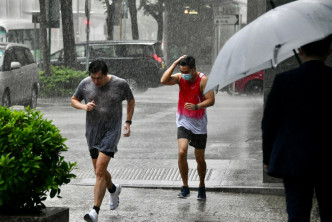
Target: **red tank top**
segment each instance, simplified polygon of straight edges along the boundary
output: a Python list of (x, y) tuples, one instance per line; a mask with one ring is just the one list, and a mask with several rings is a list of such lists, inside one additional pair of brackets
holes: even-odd
[(201, 91), (200, 86), (201, 80), (204, 75), (203, 73), (199, 73), (198, 76), (194, 82), (187, 81), (182, 78), (180, 79), (179, 88), (180, 88), (179, 92), (178, 111), (178, 115), (183, 115), (190, 118), (195, 119), (203, 119), (203, 117), (205, 113), (205, 108), (196, 110), (188, 110), (184, 108), (184, 104), (186, 103), (190, 103), (197, 104), (205, 100), (204, 96)]

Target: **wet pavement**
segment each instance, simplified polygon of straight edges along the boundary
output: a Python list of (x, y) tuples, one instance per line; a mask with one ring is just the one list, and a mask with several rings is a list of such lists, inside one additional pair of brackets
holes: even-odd
[[(281, 196), (231, 193), (215, 192), (207, 192), (207, 201), (201, 201), (196, 200), (197, 191), (192, 190), (190, 198), (182, 199), (176, 197), (178, 190), (158, 189), (123, 188), (120, 197), (120, 206), (115, 210), (110, 212), (108, 204), (108, 195), (105, 196), (99, 215), (99, 222), (122, 221), (156, 221), (160, 222), (167, 221), (206, 221), (213, 222), (220, 221), (231, 222), (250, 221), (254, 222), (281, 221), (287, 221), (284, 198)], [(70, 208), (70, 222), (77, 222), (82, 221), (83, 216), (92, 208), (93, 200), (93, 187), (87, 186), (65, 185), (61, 193), (64, 198), (60, 200), (54, 199), (46, 201), (47, 206), (60, 207), (66, 206)]]
[[(136, 105), (133, 121), (131, 138), (122, 137), (118, 147), (119, 151), (111, 161), (108, 169), (111, 173), (115, 183), (119, 183), (124, 187), (121, 196), (121, 206), (115, 211), (108, 212), (107, 208), (108, 198), (104, 199), (99, 221), (285, 221), (287, 217), (285, 210), (285, 203), (282, 184), (278, 183), (263, 183), (260, 121), (262, 116), (263, 104), (263, 97), (235, 96), (230, 96), (225, 93), (217, 93), (215, 106), (208, 108), (208, 140), (206, 152), (207, 171), (206, 182), (206, 187), (208, 191), (208, 200), (202, 203), (196, 200), (198, 180), (195, 157), (192, 149), (188, 150), (189, 173), (189, 184), (192, 189), (192, 196), (184, 200), (175, 198), (182, 184), (177, 165), (177, 147), (175, 117), (178, 94), (177, 86), (170, 86), (150, 89), (146, 92), (135, 95)], [(80, 221), (84, 213), (93, 206), (93, 186), (95, 181), (90, 158), (84, 135), (85, 131), (85, 112), (70, 107), (70, 98), (67, 99), (40, 99), (38, 109), (43, 113), (45, 118), (50, 119), (61, 130), (63, 137), (68, 139), (66, 143), (70, 150), (63, 154), (67, 161), (77, 161), (77, 168), (73, 173), (78, 176), (68, 185), (61, 187), (63, 199), (52, 199), (45, 201), (47, 206), (70, 207), (70, 221)], [(318, 218), (315, 204), (313, 215), (314, 221)], [(126, 116), (124, 108), (123, 123)]]

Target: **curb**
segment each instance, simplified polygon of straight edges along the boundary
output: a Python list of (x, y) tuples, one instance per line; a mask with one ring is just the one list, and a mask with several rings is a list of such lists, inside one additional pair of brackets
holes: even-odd
[[(270, 195), (281, 196), (285, 196), (284, 188), (282, 187), (259, 187), (239, 186), (225, 187), (227, 186), (223, 187), (206, 187), (206, 191), (221, 192), (229, 193), (246, 194), (251, 194)], [(145, 185), (125, 184), (121, 184), (121, 186), (127, 188), (148, 189), (153, 189), (172, 190), (179, 190), (181, 186), (161, 185)], [(87, 184), (79, 184), (71, 183), (71, 185), (76, 186), (93, 186), (95, 185)], [(198, 187), (190, 187), (191, 190), (198, 190)]]

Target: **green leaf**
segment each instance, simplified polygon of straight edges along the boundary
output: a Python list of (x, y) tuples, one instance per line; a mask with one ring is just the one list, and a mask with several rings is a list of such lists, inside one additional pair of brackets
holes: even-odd
[(57, 190), (56, 189), (52, 189), (50, 193), (50, 197), (53, 198), (54, 198), (55, 194), (56, 196)]

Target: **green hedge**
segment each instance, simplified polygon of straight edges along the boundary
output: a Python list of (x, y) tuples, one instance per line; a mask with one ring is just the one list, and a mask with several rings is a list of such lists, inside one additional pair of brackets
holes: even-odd
[(51, 66), (52, 74), (50, 77), (45, 76), (44, 70), (40, 72), (40, 97), (65, 97), (72, 96), (81, 80), (88, 76), (86, 72), (82, 71), (79, 71), (65, 67), (59, 66)]
[(0, 213), (17, 212), (34, 212), (39, 211), (46, 206), (41, 202), (46, 200), (48, 190), (51, 198), (56, 196), (60, 197), (60, 186), (69, 183), (71, 179), (77, 177), (71, 172), (76, 164), (64, 161), (64, 157), (60, 153), (68, 150), (68, 148), (64, 143), (66, 139), (62, 138), (59, 130), (51, 122), (43, 118), (40, 113), (33, 110), (19, 111), (0, 106)]

